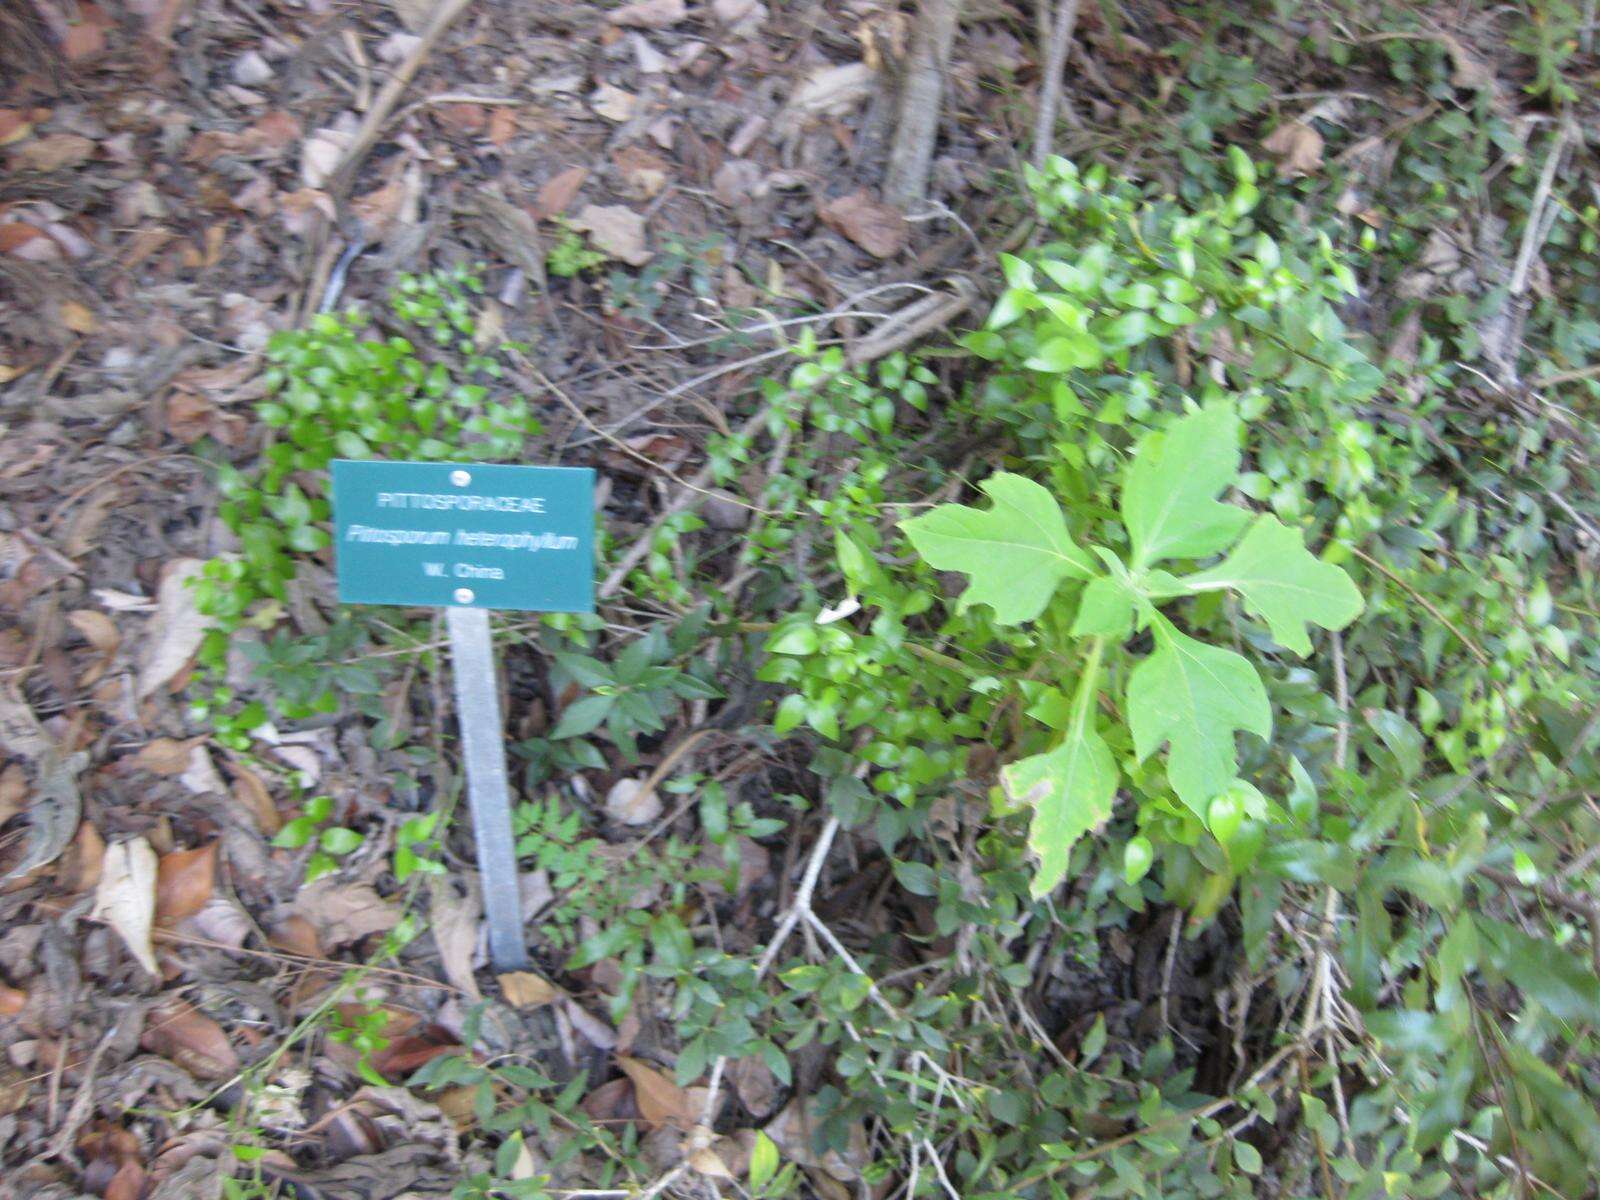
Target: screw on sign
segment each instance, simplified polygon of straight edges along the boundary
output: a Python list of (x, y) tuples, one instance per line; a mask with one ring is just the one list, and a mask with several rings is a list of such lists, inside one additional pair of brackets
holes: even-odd
[(462, 749), (481, 878), (491, 961), (498, 972), (526, 966), (502, 723), (488, 616), (489, 609), (558, 612), (594, 611), (595, 520), (593, 470), (574, 468), (337, 460), (332, 465), (336, 565), (339, 598), (346, 603), (444, 607), (450, 639)]

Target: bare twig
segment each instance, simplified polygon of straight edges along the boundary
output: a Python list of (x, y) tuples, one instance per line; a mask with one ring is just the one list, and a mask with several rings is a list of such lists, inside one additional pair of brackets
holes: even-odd
[(1505, 888), (1519, 888), (1532, 891), (1548, 903), (1586, 919), (1590, 928), (1592, 958), (1596, 975), (1600, 977), (1600, 902), (1591, 896), (1570, 892), (1552, 882), (1543, 880), (1526, 882), (1511, 873), (1488, 867), (1479, 867), (1477, 872)]
[[(949, 324), (969, 308), (976, 299), (976, 289), (964, 280), (952, 279), (952, 292), (923, 298), (901, 310), (873, 330), (846, 355), (843, 365), (815, 380), (810, 387), (820, 386), (845, 371), (896, 351), (917, 338)], [(598, 595), (603, 601), (616, 593), (635, 566), (647, 556), (657, 530), (672, 516), (688, 508), (713, 480), (713, 466), (708, 463), (685, 483), (618, 562), (599, 587)], [(740, 439), (751, 437), (767, 422), (767, 408), (759, 409), (744, 421), (734, 435)], [(743, 365), (789, 353), (782, 347), (750, 360)], [(792, 390), (779, 399), (779, 403), (798, 393)]]
[(330, 189), (340, 196), (349, 190), (356, 171), (378, 138), (384, 125), (411, 81), (446, 31), (469, 5), (472, 0), (441, 0), (420, 36), (417, 44), (391, 75), (367, 112), (331, 177)]
[[(799, 922), (810, 914), (811, 901), (825, 860), (840, 827), (838, 817), (829, 816), (810, 854), (799, 888), (780, 921), (757, 964), (756, 979), (762, 978), (771, 967), (782, 947)], [(706, 1098), (700, 1124), (710, 1124), (717, 1104), (721, 1080), (726, 1064), (726, 1057), (718, 1057), (710, 1073)], [(864, 763), (858, 770), (865, 773)]]
[(1571, 131), (1569, 123), (1563, 121), (1557, 130), (1550, 150), (1543, 165), (1530, 206), (1518, 254), (1507, 289), (1513, 297), (1520, 297), (1526, 289), (1533, 259), (1549, 229), (1544, 220), (1544, 213), (1550, 197), (1556, 172)]

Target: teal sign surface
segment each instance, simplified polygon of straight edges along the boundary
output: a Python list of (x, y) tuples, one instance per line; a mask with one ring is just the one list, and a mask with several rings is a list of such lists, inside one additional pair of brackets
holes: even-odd
[(335, 550), (339, 599), (351, 603), (583, 612), (594, 610), (595, 574), (594, 472), (586, 468), (337, 460), (332, 465)]

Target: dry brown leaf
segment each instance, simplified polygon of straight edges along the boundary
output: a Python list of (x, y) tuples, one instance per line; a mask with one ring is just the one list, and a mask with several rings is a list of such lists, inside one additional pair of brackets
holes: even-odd
[(155, 893), (158, 868), (156, 853), (142, 836), (108, 846), (104, 858), (93, 913), (96, 918), (104, 919), (122, 938), (131, 954), (152, 975), (160, 975), (151, 943), (151, 935), (156, 899)]
[(551, 1003), (562, 994), (553, 984), (535, 972), (522, 971), (505, 973), (498, 976), (503, 996), (507, 1003), (519, 1009), (533, 1009)]
[(147, 649), (139, 675), (137, 694), (143, 700), (183, 670), (199, 647), (205, 633), (205, 619), (198, 611), (194, 589), (189, 582), (200, 574), (203, 564), (197, 559), (181, 558), (170, 563), (165, 571), (158, 591), (157, 610), (146, 633)]
[(272, 838), (282, 826), (283, 822), (266, 786), (256, 773), (240, 763), (233, 763), (234, 777), (233, 796), (249, 813), (259, 831), (266, 837)]
[(388, 1078), (403, 1078), (440, 1055), (460, 1050), (461, 1046), (455, 1035), (437, 1024), (425, 1025), (418, 1033), (393, 1037), (387, 1046), (373, 1055), (372, 1064), (378, 1072)]
[(120, 634), (114, 622), (105, 613), (89, 609), (78, 609), (67, 614), (68, 623), (97, 651), (108, 656), (114, 653), (120, 646)]
[(0, 224), (0, 251), (29, 262), (51, 262), (63, 257), (61, 247), (47, 234), (31, 225), (23, 223)]
[(192, 444), (211, 434), (216, 423), (216, 413), (214, 405), (206, 397), (178, 386), (168, 397), (165, 403), (165, 422), (167, 431), (174, 439), (187, 444)]
[(291, 113), (280, 110), (265, 114), (250, 127), (246, 135), (252, 149), (262, 156), (274, 157), (282, 153), (299, 140), (303, 129), (300, 123)]
[(50, 172), (80, 165), (94, 153), (95, 143), (89, 138), (75, 134), (62, 133), (48, 135), (18, 144), (10, 153), (11, 169)]
[(12, 1016), (22, 1011), (27, 1002), (28, 994), (24, 991), (4, 985), (0, 985), (0, 1016)]
[(211, 899), (215, 889), (218, 843), (214, 841), (194, 849), (174, 851), (160, 857), (158, 867), (155, 915), (159, 921), (172, 922), (197, 914)]
[(0, 773), (0, 826), (22, 811), (29, 792), (29, 787), (26, 774), (20, 763), (9, 763)]
[(810, 1101), (797, 1096), (771, 1121), (764, 1127), (764, 1131), (783, 1153), (784, 1157), (810, 1170), (819, 1170), (841, 1182), (850, 1182), (858, 1178), (868, 1159), (868, 1146), (864, 1126), (858, 1121), (850, 1126), (847, 1145), (843, 1152), (831, 1149), (820, 1155), (814, 1150), (813, 1134), (819, 1122), (814, 1096)]
[(5, 147), (30, 136), (33, 130), (33, 124), (26, 112), (18, 109), (0, 108), (0, 147)]
[(178, 928), (179, 932), (213, 943), (234, 948), (240, 948), (256, 929), (248, 913), (235, 901), (225, 896), (212, 896), (196, 914), (181, 922)]
[(64, 300), (57, 305), (57, 316), (61, 323), (68, 329), (81, 335), (93, 334), (98, 326), (95, 316), (84, 304), (70, 300)]
[(302, 889), (294, 899), (293, 912), (309, 921), (315, 929), (322, 946), (334, 948), (395, 928), (401, 914), (394, 904), (378, 895), (370, 884), (340, 881), (326, 876)]
[(487, 139), (495, 147), (502, 147), (512, 139), (518, 131), (517, 109), (512, 106), (505, 105), (495, 107), (488, 120)]
[(810, 119), (826, 116), (844, 116), (869, 96), (877, 84), (878, 73), (864, 62), (822, 67), (809, 73), (796, 88), (777, 121), (779, 131), (791, 131), (802, 126)]
[(474, 135), (484, 131), (488, 122), (488, 114), (483, 105), (459, 102), (439, 104), (434, 111), (436, 119), (447, 129), (463, 135)]
[(645, 246), (645, 222), (641, 215), (623, 206), (606, 206), (586, 205), (572, 222), (574, 228), (588, 233), (591, 243), (609, 256), (633, 266), (642, 266), (654, 256)]
[(147, 743), (127, 761), (131, 767), (163, 776), (178, 776), (189, 768), (192, 751), (205, 741), (204, 736), (187, 739), (158, 738)]
[(315, 131), (306, 139), (302, 147), (301, 168), (301, 179), (307, 189), (320, 190), (337, 169), (351, 140), (349, 135), (333, 129), (323, 128)]
[(326, 954), (315, 926), (307, 919), (297, 914), (291, 914), (272, 929), (269, 939), (271, 945), (284, 952), (314, 959), (326, 958)]
[(591, 96), (590, 101), (592, 109), (603, 118), (618, 123), (627, 122), (637, 111), (638, 99), (636, 95), (608, 83), (602, 83)]
[(61, 257), (60, 247), (43, 231), (30, 224), (20, 222), (0, 223), (0, 253), (7, 253), (29, 261), (48, 261)]
[(687, 13), (685, 0), (635, 0), (608, 14), (608, 20), (614, 25), (638, 28), (651, 28), (656, 29), (668, 27), (684, 19)]
[(632, 826), (648, 824), (658, 818), (663, 810), (662, 802), (654, 789), (646, 789), (643, 779), (624, 778), (617, 781), (608, 792), (605, 803), (607, 815), (622, 824)]
[(84, 821), (80, 825), (74, 840), (63, 854), (58, 872), (58, 879), (62, 887), (70, 893), (81, 894), (97, 887), (102, 874), (106, 848), (104, 840), (92, 822)]
[(616, 1078), (595, 1088), (587, 1094), (579, 1104), (580, 1110), (593, 1121), (609, 1124), (637, 1119), (637, 1106), (633, 1103), (634, 1089), (628, 1078)]
[(671, 168), (667, 161), (657, 154), (638, 146), (628, 146), (617, 152), (613, 161), (633, 198), (650, 199), (660, 193), (668, 181)]
[(406, 27), (415, 32), (426, 28), (440, 0), (390, 0), (390, 4)]
[(880, 202), (864, 189), (832, 201), (819, 210), (819, 216), (824, 223), (877, 258), (886, 259), (898, 253), (905, 246), (909, 233), (909, 227), (903, 215), (898, 210)]
[(1448, 34), (1440, 33), (1437, 38), (1445, 47), (1452, 64), (1451, 86), (1462, 89), (1479, 90), (1493, 89), (1494, 75), (1492, 69), (1470, 51), (1456, 38)]
[(617, 1061), (634, 1086), (636, 1100), (643, 1120), (652, 1126), (659, 1127), (669, 1124), (687, 1130), (692, 1124), (693, 1117), (688, 1094), (664, 1073), (638, 1059), (628, 1056), (619, 1056)]
[(1280, 177), (1291, 177), (1309, 174), (1322, 166), (1324, 141), (1322, 135), (1311, 125), (1298, 121), (1291, 121), (1277, 127), (1262, 143), (1263, 148), (1278, 160), (1277, 167)]
[(429, 875), (428, 882), (430, 897), (430, 925), (447, 980), (476, 1003), (483, 1000), (473, 971), (473, 958), (476, 947), (481, 910), (475, 888), (468, 887), (466, 896), (459, 892), (452, 881), (440, 875)]
[(209, 1080), (225, 1079), (234, 1074), (240, 1065), (238, 1056), (220, 1025), (185, 1001), (174, 998), (150, 1011), (140, 1043), (144, 1049), (171, 1060), (197, 1078)]
[(548, 180), (541, 186), (533, 206), (533, 212), (537, 219), (548, 219), (565, 211), (576, 197), (588, 177), (588, 169), (580, 165), (566, 168)]
[(771, 1070), (761, 1058), (756, 1056), (748, 1056), (731, 1061), (728, 1067), (728, 1074), (739, 1100), (753, 1116), (761, 1119), (772, 1112), (777, 1095), (777, 1083)]
[(75, 19), (62, 39), (61, 48), (65, 57), (72, 61), (81, 61), (98, 55), (105, 50), (108, 31), (116, 26), (114, 19), (98, 6), (84, 1), (76, 6)]
[(227, 789), (208, 752), (204, 746), (196, 746), (191, 750), (188, 766), (180, 775), (180, 781), (191, 794), (202, 796), (226, 795)]

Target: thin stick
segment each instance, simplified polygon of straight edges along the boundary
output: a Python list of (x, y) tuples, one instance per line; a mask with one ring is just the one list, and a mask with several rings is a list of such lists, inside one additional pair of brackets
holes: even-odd
[(367, 112), (332, 176), (334, 194), (342, 194), (348, 191), (357, 169), (378, 138), (382, 128), (422, 64), (451, 25), (470, 4), (472, 0), (441, 0), (409, 56), (394, 71)]
[[(800, 920), (810, 913), (811, 902), (823, 864), (840, 827), (838, 817), (830, 816), (811, 852), (800, 887), (781, 920), (757, 965), (756, 979), (762, 978), (775, 960), (778, 953)], [(715, 1111), (722, 1077), (727, 1061), (724, 1055), (716, 1060), (711, 1071), (700, 1123), (709, 1126)], [(864, 773), (865, 764), (857, 770)]]
[(1543, 240), (1541, 231), (1547, 234), (1548, 229), (1542, 218), (1552, 189), (1554, 177), (1571, 129), (1566, 121), (1558, 127), (1551, 149), (1545, 160), (1528, 213), (1527, 221), (1508, 288), (1513, 297), (1521, 296), (1525, 289), (1534, 256)]
[[(964, 280), (951, 280), (953, 293), (937, 297), (926, 297), (903, 309), (867, 335), (866, 339), (847, 355), (844, 364), (809, 384), (817, 388), (847, 370), (894, 352), (922, 335), (949, 323), (968, 309), (976, 298), (976, 289)], [(691, 477), (618, 562), (598, 589), (599, 600), (614, 596), (635, 566), (646, 557), (657, 530), (671, 517), (689, 507), (713, 480), (713, 466), (709, 463)], [(754, 435), (768, 419), (765, 406), (749, 416), (734, 435), (741, 440)], [(746, 366), (762, 359), (788, 354), (787, 348), (780, 348), (744, 362)], [(780, 403), (800, 393), (794, 388), (774, 403)], [(940, 301), (930, 308), (927, 302), (932, 299)]]

